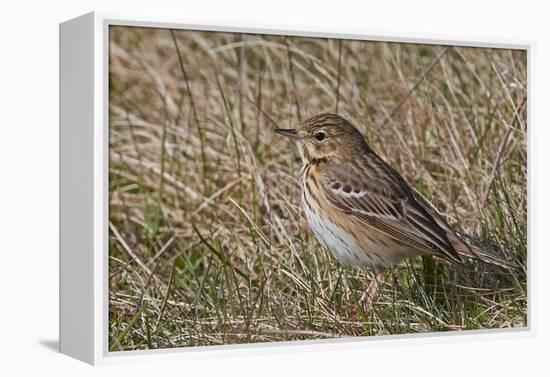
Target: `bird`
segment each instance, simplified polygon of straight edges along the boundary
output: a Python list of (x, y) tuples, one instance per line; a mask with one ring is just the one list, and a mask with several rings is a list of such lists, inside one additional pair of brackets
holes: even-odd
[(358, 303), (367, 313), (379, 288), (384, 281), (385, 271), (406, 259), (422, 255), (434, 256), (460, 268), (464, 263), (462, 256), (473, 258), (506, 268), (512, 267), (513, 263), (481, 247), (468, 243), (459, 233), (454, 231), (434, 206), (407, 183), (404, 178), (371, 148), (359, 130), (348, 120), (336, 113), (322, 113), (304, 120), (295, 128), (276, 128), (275, 132), (292, 140), (297, 144), (302, 161), (300, 172), (301, 202), (309, 226), (319, 243), (331, 252), (340, 263), (360, 268), (366, 272), (373, 272), (374, 276)]

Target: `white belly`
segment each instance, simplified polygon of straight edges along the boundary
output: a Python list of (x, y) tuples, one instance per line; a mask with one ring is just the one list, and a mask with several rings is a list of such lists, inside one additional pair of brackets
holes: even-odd
[(335, 236), (339, 230), (337, 226), (330, 222), (320, 222), (308, 217), (308, 222), (317, 239), (342, 263), (350, 265), (360, 265), (370, 261), (370, 259), (363, 261), (359, 252), (360, 248), (355, 239), (348, 234), (341, 232), (339, 236)]

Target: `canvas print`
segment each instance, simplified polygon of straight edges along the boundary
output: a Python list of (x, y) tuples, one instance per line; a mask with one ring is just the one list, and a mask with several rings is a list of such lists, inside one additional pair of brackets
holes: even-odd
[(109, 350), (118, 351), (443, 332), (527, 327), (527, 50), (374, 41), (123, 26), (109, 26)]

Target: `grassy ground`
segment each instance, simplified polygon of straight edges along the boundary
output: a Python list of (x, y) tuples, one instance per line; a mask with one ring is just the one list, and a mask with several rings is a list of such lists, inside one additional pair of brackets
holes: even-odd
[(321, 338), (526, 326), (526, 268), (509, 271), (470, 260), (463, 272), (430, 257), (409, 260), (390, 271), (373, 308), (366, 316), (355, 305), (369, 281), (362, 271), (340, 265), (329, 252), (321, 248), (306, 225), (299, 200), (298, 174), (300, 163), (294, 146), (271, 131), (277, 127), (291, 127), (305, 117), (326, 111), (338, 111), (358, 125), (374, 149), (447, 216), (457, 229), (498, 246), (509, 258), (526, 267), (527, 251), (527, 186), (526, 53), (521, 51), (336, 40), (114, 27), (110, 39), (110, 245), (109, 250), (110, 350), (125, 350)]

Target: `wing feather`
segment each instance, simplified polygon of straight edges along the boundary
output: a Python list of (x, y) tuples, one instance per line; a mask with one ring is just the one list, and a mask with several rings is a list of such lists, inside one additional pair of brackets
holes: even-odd
[(326, 165), (323, 174), (323, 186), (328, 201), (337, 209), (354, 217), (371, 228), (384, 234), (402, 243), (424, 252), (438, 255), (455, 264), (463, 262), (447, 237), (446, 232), (416, 200), (411, 188), (392, 168), (380, 159), (373, 161), (369, 160), (372, 166), (358, 165)]

